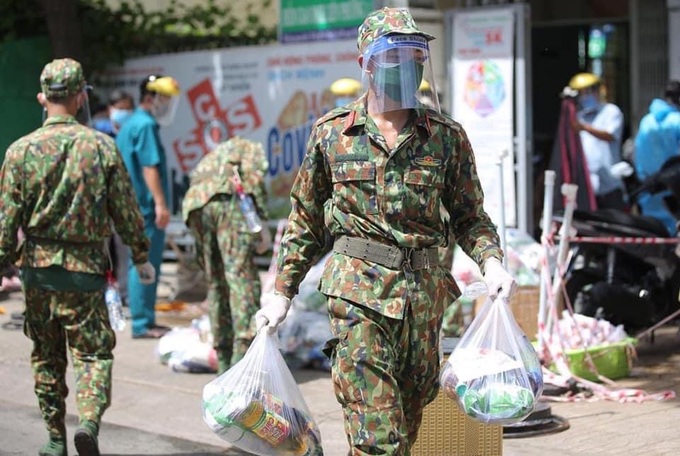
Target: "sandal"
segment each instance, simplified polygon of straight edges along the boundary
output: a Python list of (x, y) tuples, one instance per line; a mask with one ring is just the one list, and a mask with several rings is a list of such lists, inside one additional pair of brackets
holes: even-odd
[(172, 329), (168, 326), (158, 325), (155, 324), (151, 326), (151, 329), (155, 329), (160, 330), (167, 332), (168, 332)]
[(23, 313), (19, 312), (15, 312), (11, 314), (11, 320), (2, 324), (2, 328), (6, 330), (18, 330), (23, 329), (24, 317)]

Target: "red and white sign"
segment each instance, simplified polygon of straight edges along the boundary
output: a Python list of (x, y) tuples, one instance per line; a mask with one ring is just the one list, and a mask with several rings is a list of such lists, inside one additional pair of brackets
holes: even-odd
[(178, 213), (188, 184), (188, 174), (203, 156), (221, 142), (235, 135), (261, 142), (267, 152), (270, 170), (269, 174), (270, 208), (273, 218), (285, 218), (289, 209), (288, 193), (293, 180), (306, 152), (307, 141), (314, 121), (332, 107), (333, 101), (328, 89), (332, 82), (341, 77), (360, 78), (360, 69), (357, 62), (358, 53), (355, 40), (344, 41), (246, 47), (150, 56), (128, 60), (122, 68), (113, 69), (102, 75), (96, 87), (108, 91), (118, 88), (128, 91), (137, 99), (139, 92), (139, 84), (148, 74), (161, 74), (171, 76), (178, 80), (182, 91), (176, 117), (172, 125), (161, 129), (161, 138), (166, 150), (171, 181), (173, 213)]

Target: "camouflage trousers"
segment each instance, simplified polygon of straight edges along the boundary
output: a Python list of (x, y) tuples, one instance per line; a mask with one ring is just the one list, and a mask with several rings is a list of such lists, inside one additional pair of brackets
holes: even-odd
[(332, 377), (336, 398), (343, 408), (345, 429), (351, 448), (351, 455), (409, 455), (411, 446), (415, 443), (424, 407), (436, 398), (439, 386), (439, 334), (441, 326), (443, 305), (437, 304), (426, 296), (419, 296), (418, 312), (413, 312), (413, 306), (409, 303), (403, 320), (391, 319), (367, 308), (336, 297), (329, 297), (329, 310), (332, 330), (335, 338), (328, 343), (327, 348), (332, 360)]
[(65, 438), (66, 432), (64, 420), (66, 411), (65, 400), (68, 394), (65, 376), (67, 365), (67, 347), (70, 352), (76, 379), (76, 400), (80, 421), (89, 420), (99, 424), (103, 414), (111, 402), (111, 380), (114, 348), (116, 343), (116, 336), (109, 323), (103, 291), (51, 291), (27, 286), (24, 290), (26, 305), (24, 332), (33, 342), (31, 361), (35, 379), (35, 391), (43, 418), (51, 437)]
[(256, 235), (237, 231), (238, 227), (231, 223), (230, 211), (239, 210), (234, 200), (227, 195), (214, 197), (202, 210), (193, 210), (188, 219), (187, 224), (196, 240), (197, 259), (206, 276), (208, 283), (208, 294), (209, 314), (214, 343), (218, 359), (220, 373), (225, 371), (243, 357), (255, 336), (255, 322), (253, 317), (260, 307), (261, 284), (258, 271), (254, 261), (254, 246)]

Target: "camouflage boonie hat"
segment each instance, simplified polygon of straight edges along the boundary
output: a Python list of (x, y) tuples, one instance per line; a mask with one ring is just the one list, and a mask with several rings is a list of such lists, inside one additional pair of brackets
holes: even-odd
[(358, 38), (357, 43), (359, 51), (363, 53), (370, 44), (380, 37), (391, 34), (409, 34), (422, 36), (429, 41), (435, 39), (434, 36), (424, 32), (419, 29), (409, 11), (404, 9), (384, 7), (369, 14), (361, 25), (358, 30)]
[(85, 85), (85, 81), (81, 65), (79, 62), (69, 58), (56, 59), (46, 65), (42, 71), (40, 78), (41, 89), (47, 98), (63, 98), (77, 93), (81, 91)]

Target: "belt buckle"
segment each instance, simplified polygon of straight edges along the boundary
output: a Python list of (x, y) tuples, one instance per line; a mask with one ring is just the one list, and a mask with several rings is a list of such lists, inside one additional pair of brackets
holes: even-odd
[(404, 247), (406, 248), (402, 248), (402, 260), (401, 267), (410, 271), (413, 271), (412, 264), (412, 260), (413, 254), (416, 250), (414, 248), (410, 248)]
[(422, 250), (422, 257), (423, 268), (421, 269), (430, 269), (432, 265), (430, 261), (429, 248), (428, 250), (427, 248)]

